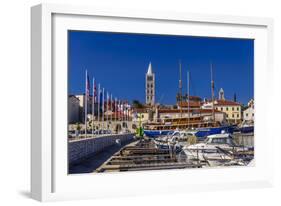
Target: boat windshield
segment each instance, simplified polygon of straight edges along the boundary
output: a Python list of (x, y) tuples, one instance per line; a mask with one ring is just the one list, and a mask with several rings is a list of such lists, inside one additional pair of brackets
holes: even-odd
[(214, 138), (206, 138), (205, 142), (204, 140), (205, 143), (214, 144), (226, 144), (234, 146), (235, 144), (231, 138), (223, 137), (216, 137)]
[(172, 136), (179, 136), (181, 134), (178, 132), (174, 132)]
[(173, 135), (174, 131), (170, 131), (166, 134), (169, 136)]

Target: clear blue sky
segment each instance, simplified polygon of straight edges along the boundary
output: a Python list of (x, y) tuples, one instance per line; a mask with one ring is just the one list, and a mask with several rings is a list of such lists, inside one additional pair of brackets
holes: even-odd
[(182, 63), (183, 79), (183, 92), (186, 93), (187, 81), (186, 73), (189, 69), (191, 77), (191, 95), (197, 95), (203, 98), (211, 98), (210, 77), (210, 62), (212, 60), (215, 85), (215, 95), (218, 96), (218, 92), (221, 87), (224, 89), (226, 98), (232, 100), (235, 92), (237, 95), (237, 101), (246, 104), (249, 99), (253, 98), (254, 88), (254, 40), (246, 39), (215, 38), (184, 36), (174, 36), (139, 34), (111, 33), (101, 32), (69, 31), (68, 41), (69, 51), (68, 57), (69, 69), (69, 94), (82, 94), (85, 90), (85, 70), (87, 69), (91, 79), (94, 75), (98, 83), (116, 97), (130, 101), (136, 99), (145, 102), (145, 75), (150, 61), (152, 63), (152, 67), (156, 77), (156, 100), (158, 103), (162, 96), (161, 103), (168, 104), (173, 104), (177, 101), (175, 97), (178, 90), (179, 68), (178, 63), (180, 59)]

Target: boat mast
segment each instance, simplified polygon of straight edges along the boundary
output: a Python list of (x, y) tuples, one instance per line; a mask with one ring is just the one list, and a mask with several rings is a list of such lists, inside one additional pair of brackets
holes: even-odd
[(190, 113), (190, 74), (188, 70), (187, 72), (187, 94), (188, 108), (188, 129), (189, 127)]
[(210, 65), (211, 75), (211, 84), (212, 98), (212, 114), (213, 120), (215, 123), (215, 119), (214, 104), (214, 87), (213, 72), (213, 66), (211, 61)]
[(182, 117), (182, 73), (181, 69), (182, 71), (181, 64), (181, 60), (179, 60), (179, 94), (180, 92), (179, 96), (180, 100), (179, 98), (180, 104), (180, 117)]

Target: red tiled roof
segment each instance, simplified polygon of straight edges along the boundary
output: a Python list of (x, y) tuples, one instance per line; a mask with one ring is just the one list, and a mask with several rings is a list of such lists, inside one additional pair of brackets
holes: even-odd
[[(181, 111), (180, 109), (163, 109), (159, 110), (159, 113), (180, 113)], [(190, 109), (190, 112), (194, 111), (193, 110), (199, 113), (212, 113), (212, 109)], [(185, 108), (183, 111), (182, 109), (182, 113), (184, 113), (188, 112), (187, 108), (186, 110)], [(218, 110), (215, 110), (216, 113), (224, 113)]]
[(147, 112), (147, 108), (133, 108), (133, 112), (136, 112), (143, 113)]
[[(194, 102), (190, 101), (189, 104), (190, 107), (200, 107), (200, 102)], [(183, 102), (179, 103), (179, 106), (184, 107), (188, 107), (188, 102)]]
[(215, 104), (217, 106), (239, 106), (241, 105), (237, 102), (226, 100), (217, 100)]
[[(198, 111), (201, 113), (212, 113), (212, 109), (202, 109)], [(223, 113), (223, 112), (215, 109), (215, 113)]]

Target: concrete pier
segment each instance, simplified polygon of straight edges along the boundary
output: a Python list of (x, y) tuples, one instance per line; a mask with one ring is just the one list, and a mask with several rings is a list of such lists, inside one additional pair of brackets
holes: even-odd
[(125, 142), (129, 142), (133, 140), (134, 134), (130, 133), (131, 134), (111, 134), (103, 135), (96, 137), (92, 138), (69, 141), (68, 146), (68, 160), (70, 165), (73, 164), (77, 163), (91, 156), (103, 151), (109, 147), (110, 147), (119, 143), (124, 144)]

